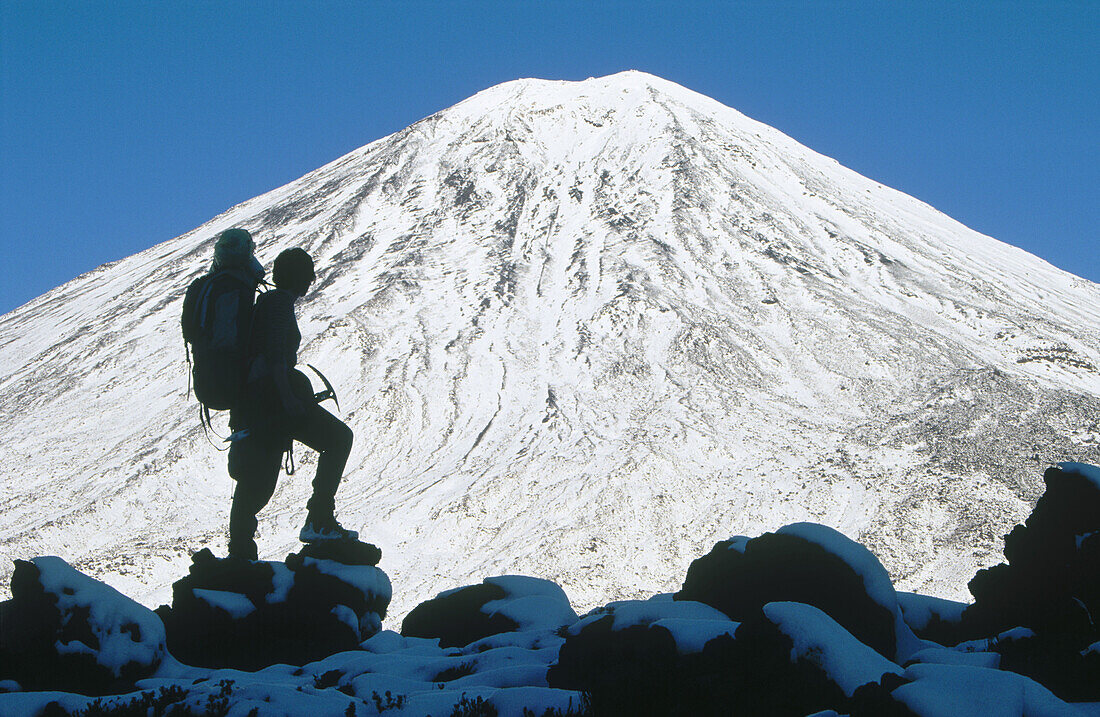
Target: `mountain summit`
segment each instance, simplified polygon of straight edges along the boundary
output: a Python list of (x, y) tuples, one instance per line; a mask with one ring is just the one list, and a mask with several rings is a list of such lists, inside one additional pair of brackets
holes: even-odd
[[(84, 275), (0, 318), (0, 553), (9, 572), (11, 559), (53, 553), (147, 603), (159, 602), (202, 546), (224, 554), (232, 482), (199, 425), (178, 328), (184, 288), (208, 267), (215, 234), (234, 225), (251, 230), (265, 265), (287, 246), (302, 246), (316, 259), (318, 282), (299, 306), (303, 358), (331, 377), (356, 440), (337, 504), (341, 521), (383, 548), (397, 617), (440, 590), (506, 572), (542, 576), (561, 584), (581, 608), (677, 588), (690, 560), (730, 534), (754, 535), (803, 519), (832, 526), (870, 547), (902, 587), (958, 598), (976, 568), (999, 561), (1000, 536), (1026, 515), (1043, 488), (1032, 477), (1053, 460), (1100, 462), (1100, 287), (965, 227), (910, 196), (888, 189), (711, 99), (651, 75), (631, 72), (579, 82), (521, 80), (496, 86), (220, 215), (192, 232)], [(294, 549), (313, 465), (283, 478), (260, 523), (260, 557), (281, 558)]]

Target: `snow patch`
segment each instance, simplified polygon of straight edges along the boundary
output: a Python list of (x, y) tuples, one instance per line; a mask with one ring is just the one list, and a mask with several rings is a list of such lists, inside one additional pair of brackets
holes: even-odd
[(1014, 673), (978, 667), (960, 665), (918, 664), (905, 669), (904, 677), (912, 681), (896, 688), (892, 693), (895, 699), (908, 707), (920, 717), (957, 717), (961, 715), (974, 714), (975, 706), (980, 705), (982, 717), (1079, 717), (1080, 713), (1073, 707), (1054, 696), (1049, 690), (1030, 679)]
[(99, 648), (93, 651), (84, 644), (72, 641), (58, 647), (63, 650), (94, 653), (97, 663), (111, 670), (117, 677), (125, 665), (132, 663), (156, 667), (166, 656), (164, 625), (155, 614), (107, 585), (82, 574), (57, 557), (48, 556), (32, 559), (40, 574), (39, 580), (46, 592), (57, 596), (57, 607), (65, 614), (86, 608), (88, 625), (99, 642)]
[(849, 698), (862, 685), (880, 681), (883, 675), (889, 673), (899, 675), (903, 672), (901, 668), (858, 640), (834, 620), (818, 608), (806, 604), (790, 602), (773, 602), (764, 606), (763, 611), (768, 620), (793, 641), (790, 657), (792, 663), (803, 660), (819, 666)]
[(944, 622), (955, 624), (961, 620), (963, 611), (967, 608), (969, 604), (914, 593), (898, 591), (896, 595), (898, 604), (905, 622), (914, 630), (920, 631), (927, 628), (935, 617)]
[(306, 557), (302, 559), (304, 565), (316, 567), (321, 573), (334, 577), (347, 584), (357, 588), (366, 596), (380, 596), (387, 602), (392, 598), (392, 585), (386, 573), (375, 566), (347, 565), (336, 561)]
[(227, 613), (234, 619), (243, 619), (256, 610), (255, 605), (243, 594), (233, 592), (198, 588), (193, 588), (192, 591), (195, 597), (211, 606)]

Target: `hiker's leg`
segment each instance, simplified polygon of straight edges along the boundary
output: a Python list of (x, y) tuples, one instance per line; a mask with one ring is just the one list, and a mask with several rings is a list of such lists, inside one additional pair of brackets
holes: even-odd
[(229, 554), (254, 560), (258, 557), (254, 537), (258, 522), (256, 516), (270, 499), (274, 491), (280, 467), (282, 451), (253, 436), (233, 443), (229, 453), (229, 473), (236, 483), (230, 515), (230, 528)]
[(316, 475), (313, 484), (313, 495), (307, 505), (310, 514), (323, 515), (331, 515), (334, 510), (334, 497), (343, 473), (351, 448), (353, 436), (351, 429), (343, 422), (324, 409), (314, 404), (308, 407), (305, 414), (295, 427), (292, 437), (319, 453)]

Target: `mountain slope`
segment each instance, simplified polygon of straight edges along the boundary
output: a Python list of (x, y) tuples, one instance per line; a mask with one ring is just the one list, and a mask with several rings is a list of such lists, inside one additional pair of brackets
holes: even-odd
[[(299, 308), (304, 360), (321, 367), (336, 385), (356, 442), (338, 501), (340, 519), (383, 548), (397, 616), (439, 590), (493, 574), (522, 573), (552, 578), (584, 607), (679, 587), (667, 581), (716, 540), (807, 519), (828, 524), (872, 547), (903, 587), (959, 598), (975, 568), (996, 561), (1001, 536), (1041, 493), (1036, 466), (1066, 458), (1098, 462), (1100, 288), (963, 226), (912, 198), (873, 182), (716, 102), (656, 77), (634, 72), (576, 83), (523, 80), (499, 85), (231, 210), (189, 233), (79, 278), (0, 318), (1, 551), (6, 559), (53, 552), (147, 603), (161, 602), (196, 548), (224, 549), (231, 484), (221, 455), (207, 444), (190, 401), (178, 323), (183, 289), (207, 267), (215, 234), (233, 225), (252, 230), (266, 265), (286, 246), (303, 246), (317, 261), (319, 281)], [(260, 556), (281, 557), (292, 549), (304, 509), (313, 462), (304, 455), (302, 473), (281, 482), (261, 521)]]

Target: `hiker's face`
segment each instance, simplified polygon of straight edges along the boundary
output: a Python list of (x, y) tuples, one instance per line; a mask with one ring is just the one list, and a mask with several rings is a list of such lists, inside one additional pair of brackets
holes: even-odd
[(316, 279), (315, 275), (311, 273), (308, 277), (306, 277), (299, 293), (299, 296), (304, 297), (308, 292), (310, 287)]

